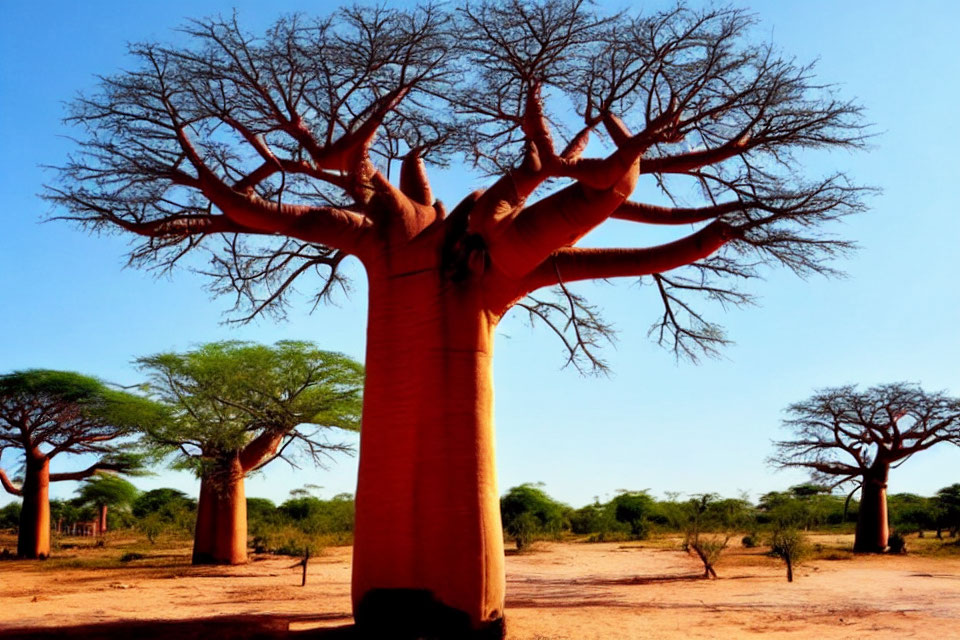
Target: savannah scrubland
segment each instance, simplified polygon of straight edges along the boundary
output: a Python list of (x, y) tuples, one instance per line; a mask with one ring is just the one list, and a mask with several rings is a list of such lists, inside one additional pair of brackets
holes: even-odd
[[(782, 563), (768, 555), (768, 547), (744, 548), (737, 540), (718, 563), (718, 580), (703, 580), (701, 562), (682, 550), (682, 537), (661, 534), (643, 541), (586, 543), (581, 535), (531, 543), (530, 552), (515, 553), (509, 543), (506, 558), (508, 639), (514, 640), (581, 640), (617, 638), (702, 638), (762, 636), (772, 638), (948, 638), (960, 623), (960, 548), (929, 533), (923, 538), (907, 536), (909, 555), (853, 555), (851, 534), (811, 534), (815, 554), (797, 569), (796, 582), (786, 583)], [(61, 538), (55, 556), (45, 562), (9, 560), (0, 563), (0, 633), (7, 637), (175, 637), (179, 640), (218, 633), (233, 637), (350, 637), (350, 546), (329, 546), (309, 563), (307, 586), (300, 587), (301, 570), (291, 557), (255, 553), (248, 564), (239, 566), (192, 566), (189, 537), (165, 537), (152, 545), (136, 533), (122, 531), (109, 534), (105, 547), (88, 538)], [(12, 547), (16, 539), (0, 534), (0, 547)], [(137, 553), (144, 557), (121, 562), (124, 555)]]

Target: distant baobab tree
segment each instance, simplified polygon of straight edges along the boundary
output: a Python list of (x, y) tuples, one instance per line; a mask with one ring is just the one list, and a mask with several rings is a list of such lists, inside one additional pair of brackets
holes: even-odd
[(352, 452), (351, 446), (330, 440), (326, 433), (334, 428), (355, 431), (359, 429), (363, 367), (348, 357), (319, 349), (307, 342), (283, 341), (271, 346), (240, 342), (214, 342), (184, 353), (164, 353), (138, 359), (137, 364), (149, 377), (150, 390), (169, 408), (173, 419), (147, 432), (147, 439), (173, 458), (175, 467), (192, 470), (201, 480), (193, 549), (193, 564), (239, 564), (247, 562), (247, 520), (244, 481), (248, 475), (279, 459), (295, 464), (294, 452), (301, 451), (316, 465), (335, 452)]
[[(505, 585), (502, 532), (494, 473), (491, 364), (495, 327), (512, 308), (547, 325), (563, 340), (571, 364), (602, 369), (596, 348), (610, 328), (570, 285), (583, 280), (644, 277), (662, 308), (652, 333), (682, 356), (716, 351), (725, 334), (694, 303), (698, 294), (728, 306), (751, 301), (734, 283), (757, 275), (762, 265), (779, 265), (799, 273), (830, 273), (828, 261), (852, 246), (827, 234), (826, 225), (861, 208), (861, 192), (840, 173), (805, 177), (801, 161), (811, 150), (860, 148), (864, 135), (859, 107), (813, 77), (813, 69), (750, 39), (753, 17), (739, 9), (675, 7), (652, 15), (608, 14), (581, 0), (482, 0), (457, 7), (428, 4), (408, 9), (351, 6), (321, 18), (285, 17), (259, 37), (244, 30), (234, 17), (188, 22), (183, 45), (134, 44), (130, 70), (103, 77), (97, 89), (71, 102), (69, 122), (77, 126), (77, 148), (46, 193), (61, 216), (94, 231), (115, 231), (143, 238), (130, 255), (131, 264), (166, 269), (204, 248), (210, 259), (194, 266), (211, 276), (213, 290), (233, 294), (245, 318), (285, 308), (295, 283), (323, 302), (345, 284), (344, 261), (349, 255), (362, 262), (369, 286), (365, 385), (353, 571), (353, 609), (360, 628), (416, 637), (441, 625), (460, 638), (470, 629), (501, 635)], [(489, 178), (488, 187), (464, 195), (451, 210), (434, 198), (426, 167), (464, 161)], [(583, 236), (610, 221), (634, 224), (619, 247), (577, 247)], [(641, 233), (652, 225), (676, 229), (676, 240), (651, 246)], [(629, 200), (640, 183), (646, 202)]]
[[(162, 423), (166, 416), (160, 407), (147, 399), (109, 387), (98, 379), (71, 372), (44, 370), (24, 370), (0, 376), (0, 456), (8, 449), (23, 456), (23, 484), (17, 487), (0, 467), (0, 482), (6, 491), (23, 498), (18, 541), (18, 555), (27, 558), (44, 558), (50, 555), (50, 517), (49, 486), (51, 482), (84, 480), (101, 471), (125, 472), (137, 468), (140, 463), (138, 457), (124, 451), (130, 447), (120, 444), (121, 438), (138, 434), (140, 430)], [(93, 454), (100, 458), (86, 469), (51, 473), (51, 461), (62, 454)]]
[(76, 503), (80, 505), (89, 505), (96, 508), (97, 531), (100, 536), (104, 535), (108, 529), (108, 512), (109, 508), (129, 507), (138, 496), (140, 492), (133, 484), (118, 476), (110, 473), (102, 472), (85, 479), (82, 485), (78, 488)]
[(915, 384), (891, 383), (860, 390), (854, 385), (823, 389), (804, 401), (790, 406), (788, 410), (791, 417), (784, 421), (784, 427), (796, 434), (794, 439), (775, 442), (777, 452), (770, 461), (780, 468), (798, 468), (810, 470), (818, 481), (833, 487), (854, 482), (861, 494), (854, 549), (858, 552), (881, 552), (886, 549), (890, 532), (887, 505), (887, 486), (890, 469), (897, 467), (915, 454), (941, 443), (960, 445), (960, 400), (941, 393), (926, 392)]

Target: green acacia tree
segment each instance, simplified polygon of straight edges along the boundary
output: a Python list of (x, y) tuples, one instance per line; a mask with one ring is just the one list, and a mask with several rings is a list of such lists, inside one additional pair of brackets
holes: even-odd
[(646, 537), (648, 533), (647, 519), (653, 510), (656, 501), (645, 491), (624, 491), (613, 499), (615, 517), (617, 521), (629, 525), (632, 537), (642, 539)]
[(519, 551), (539, 536), (556, 536), (565, 528), (569, 526), (568, 514), (572, 511), (570, 507), (553, 499), (536, 484), (527, 483), (510, 488), (501, 499), (501, 515), (505, 530), (514, 538)]
[[(159, 405), (145, 398), (112, 388), (95, 378), (71, 372), (35, 369), (15, 372), (0, 376), (0, 462), (6, 450), (17, 452), (22, 458), (24, 480), (21, 486), (14, 485), (0, 466), (0, 483), (7, 492), (23, 498), (18, 541), (18, 556), (30, 558), (43, 558), (50, 554), (50, 517), (49, 486), (51, 482), (86, 479), (101, 471), (129, 472), (139, 467), (141, 459), (130, 451), (130, 440), (126, 438), (143, 430), (159, 428), (167, 418), (165, 410)], [(50, 473), (51, 460), (62, 454), (91, 454), (99, 457), (93, 464), (79, 471)]]
[(359, 430), (364, 367), (344, 355), (321, 350), (309, 342), (283, 341), (271, 346), (240, 342), (217, 342), (183, 353), (163, 353), (136, 360), (142, 371), (148, 373), (151, 390), (172, 409), (175, 419), (148, 432), (148, 437), (161, 451), (174, 456), (174, 466), (192, 470), (201, 480), (193, 554), (193, 564), (238, 564), (246, 561), (247, 525), (244, 477), (279, 458), (296, 465), (292, 452), (298, 450), (319, 465), (334, 452), (352, 453), (350, 445), (330, 441), (326, 435), (332, 427), (353, 432)]
[(86, 479), (77, 491), (77, 504), (94, 506), (97, 510), (98, 533), (102, 536), (108, 529), (107, 513), (109, 508), (130, 506), (138, 496), (140, 492), (132, 483), (116, 475), (105, 472), (100, 472)]
[(138, 529), (146, 534), (150, 543), (154, 544), (161, 533), (167, 530), (172, 530), (178, 532), (193, 532), (195, 525), (196, 502), (181, 491), (171, 488), (159, 488), (140, 494), (133, 503), (131, 511)]

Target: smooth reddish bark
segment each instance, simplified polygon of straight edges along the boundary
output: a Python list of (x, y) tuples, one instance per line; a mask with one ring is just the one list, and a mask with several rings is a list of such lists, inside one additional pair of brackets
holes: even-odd
[(240, 466), (239, 460), (235, 459), (227, 468), (201, 480), (201, 489), (198, 503), (194, 545), (192, 564), (242, 564), (247, 562), (247, 520), (243, 470)]
[(889, 471), (889, 464), (877, 461), (863, 478), (854, 546), (854, 552), (871, 553), (881, 553), (886, 550), (890, 533), (887, 503), (887, 482)]
[(24, 483), (21, 490), (23, 498), (18, 539), (18, 556), (23, 558), (42, 559), (50, 555), (50, 523), (49, 488), (50, 477), (49, 468), (49, 459), (43, 456), (27, 453)]
[(384, 254), (384, 260), (367, 263), (370, 291), (363, 420), (361, 439), (353, 568), (353, 602), (358, 625), (377, 630), (379, 624), (414, 627), (426, 618), (462, 615), (473, 629), (499, 623), (503, 613), (505, 585), (502, 532), (494, 460), (492, 368), (493, 332), (499, 317), (491, 308), (497, 292), (468, 278), (458, 283), (445, 279), (437, 262), (436, 233), (434, 237)]
[(99, 535), (103, 535), (108, 531), (107, 519), (108, 505), (104, 504), (100, 504), (98, 507), (98, 531)]

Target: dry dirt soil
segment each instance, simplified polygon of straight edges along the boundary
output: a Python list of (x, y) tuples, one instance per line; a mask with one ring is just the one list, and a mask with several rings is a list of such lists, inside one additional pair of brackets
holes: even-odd
[[(933, 557), (912, 555), (855, 557), (838, 551), (833, 559), (813, 560), (799, 568), (795, 582), (787, 584), (782, 566), (759, 550), (731, 549), (717, 567), (719, 580), (703, 580), (699, 563), (671, 543), (537, 543), (531, 553), (507, 556), (507, 623), (509, 640), (570, 640), (669, 638), (960, 638), (960, 556)], [(82, 546), (60, 550), (57, 557), (46, 562), (0, 561), (0, 637), (164, 638), (319, 638), (325, 640), (350, 637), (350, 547), (333, 547), (310, 562), (307, 587), (300, 587), (300, 570), (292, 558), (267, 556), (240, 567), (189, 567), (188, 547), (148, 550), (145, 558), (119, 563), (123, 545), (103, 548)], [(834, 536), (824, 541), (842, 548), (848, 541)]]

